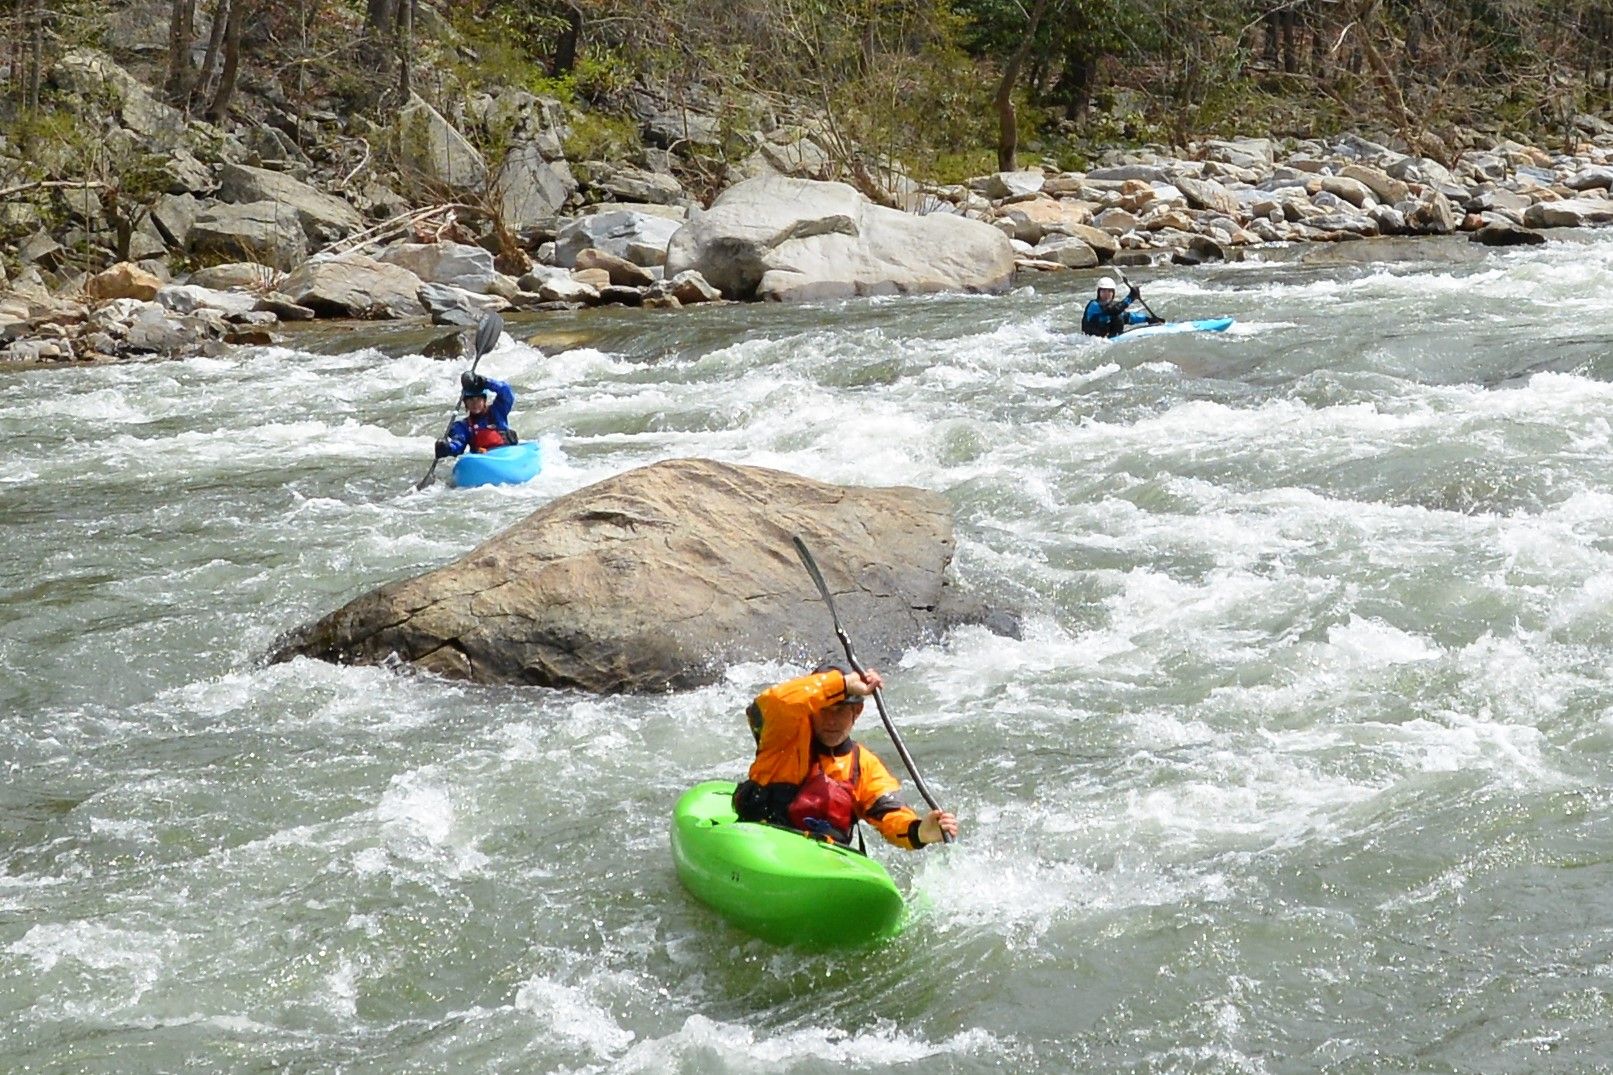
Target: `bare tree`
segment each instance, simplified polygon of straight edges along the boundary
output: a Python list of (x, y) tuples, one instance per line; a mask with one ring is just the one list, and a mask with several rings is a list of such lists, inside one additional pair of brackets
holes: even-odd
[(1018, 123), (1013, 94), (1022, 68), (1036, 38), (1036, 34), (1047, 5), (1047, 0), (1037, 0), (1028, 17), (1028, 23), (1023, 37), (1003, 70), (994, 99), (999, 128), (997, 152), (999, 171), (1013, 171), (1016, 167)]
[(191, 66), (190, 55), (195, 18), (195, 0), (173, 0), (169, 33), (168, 71), (164, 89), (169, 103), (183, 110), (188, 107), (191, 84)]
[(244, 22), (254, 11), (253, 0), (232, 0), (229, 6), (223, 38), (223, 64), (216, 90), (206, 110), (206, 116), (212, 123), (220, 123), (228, 116), (231, 102), (236, 88), (240, 65), (241, 40)]

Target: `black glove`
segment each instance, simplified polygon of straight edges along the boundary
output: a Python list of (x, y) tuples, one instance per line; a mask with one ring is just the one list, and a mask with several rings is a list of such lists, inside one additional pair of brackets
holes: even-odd
[(446, 439), (438, 439), (434, 445), (435, 458), (439, 459), (451, 456), (453, 453)]
[(1140, 299), (1141, 295), (1140, 286), (1133, 284), (1129, 286), (1128, 295), (1128, 301), (1136, 301)]
[(1165, 319), (1160, 317), (1151, 315), (1148, 318), (1146, 323), (1150, 325), (1165, 324)]
[(461, 380), (462, 390), (466, 392), (485, 392), (488, 386), (486, 378), (469, 371), (462, 373)]

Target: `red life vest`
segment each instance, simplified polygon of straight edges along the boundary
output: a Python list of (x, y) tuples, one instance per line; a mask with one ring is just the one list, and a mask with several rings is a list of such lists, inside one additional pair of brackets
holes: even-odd
[(504, 446), (509, 442), (503, 431), (492, 426), (474, 428), (470, 440), (470, 450), (475, 453), (485, 452), (493, 448)]
[(836, 841), (849, 844), (856, 817), (855, 787), (860, 778), (860, 748), (853, 745), (851, 781), (838, 780), (827, 775), (815, 759), (807, 778), (788, 807), (787, 815), (792, 826), (805, 831), (815, 831), (810, 821), (825, 823), (833, 829)]

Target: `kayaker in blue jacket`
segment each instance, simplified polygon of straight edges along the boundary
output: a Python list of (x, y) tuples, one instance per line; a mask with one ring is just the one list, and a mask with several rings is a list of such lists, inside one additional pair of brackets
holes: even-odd
[(1131, 285), (1125, 300), (1116, 300), (1116, 283), (1111, 277), (1102, 277), (1097, 284), (1096, 297), (1087, 304), (1082, 319), (1082, 330), (1084, 334), (1112, 338), (1121, 335), (1129, 326), (1152, 323), (1159, 323), (1160, 319), (1152, 318), (1146, 313), (1128, 311), (1128, 307), (1140, 298), (1140, 288), (1136, 285)]
[(507, 422), (516, 397), (513, 390), (505, 381), (484, 377), (467, 371), (461, 378), (461, 400), (467, 412), (465, 417), (454, 422), (449, 428), (447, 436), (435, 442), (435, 456), (439, 459), (449, 456), (457, 456), (468, 450), (475, 454), (519, 441)]

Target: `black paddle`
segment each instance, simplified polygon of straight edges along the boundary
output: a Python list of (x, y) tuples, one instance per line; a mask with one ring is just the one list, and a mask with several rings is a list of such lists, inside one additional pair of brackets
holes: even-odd
[[(488, 312), (483, 317), (477, 329), (474, 341), (474, 358), (469, 372), (473, 374), (480, 360), (498, 341), (503, 331), (503, 320), (497, 312)], [(416, 491), (424, 490), (434, 479), (434, 474), (441, 457), (434, 459), (428, 471), (415, 487)], [(459, 405), (456, 401), (455, 409), (450, 413), (445, 438), (451, 430)]]
[[(848, 663), (859, 676), (865, 676), (864, 670), (855, 656), (851, 642), (842, 626), (829, 590), (823, 576), (805, 543), (799, 535), (792, 535), (792, 541), (801, 560), (827, 606), (837, 635), (845, 651)], [(941, 808), (931, 794), (891, 720), (884, 704), (880, 690), (875, 688), (872, 695), (883, 724), (899, 755), (920, 793), (933, 811)], [(942, 829), (942, 842), (951, 843), (949, 835)]]
[[(1154, 319), (1156, 323), (1163, 323), (1163, 319), (1158, 317), (1142, 296), (1139, 288), (1137, 300), (1150, 317)], [(1133, 286), (1122, 270), (1116, 270), (1120, 272), (1121, 278), (1129, 290)]]

